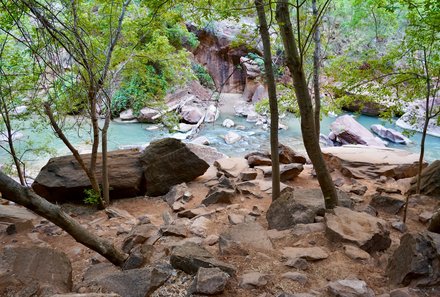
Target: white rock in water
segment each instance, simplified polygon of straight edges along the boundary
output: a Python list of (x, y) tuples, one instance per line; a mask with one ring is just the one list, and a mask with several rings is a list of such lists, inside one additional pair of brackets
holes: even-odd
[(229, 119), (225, 119), (222, 124), (222, 126), (227, 127), (225, 128), (230, 128), (234, 126), (235, 126), (235, 124), (233, 120)]
[(247, 114), (247, 118), (246, 121), (249, 122), (257, 122), (260, 116), (257, 112), (253, 111), (252, 111)]
[(241, 140), (242, 136), (234, 132), (230, 131), (225, 135), (224, 139), (227, 144), (233, 144)]
[(220, 113), (218, 109), (215, 105), (210, 105), (207, 109), (205, 118), (205, 122), (211, 123), (216, 121), (218, 118)]
[(26, 113), (28, 111), (28, 107), (26, 106), (17, 106), (12, 113), (14, 115), (18, 115)]
[(135, 117), (132, 109), (127, 109), (129, 110), (126, 110), (120, 113), (120, 119), (123, 121), (128, 121), (133, 120), (137, 117)]
[(178, 130), (180, 132), (184, 133), (190, 131), (194, 126), (194, 125), (183, 123), (179, 123), (177, 131)]
[(407, 144), (411, 143), (411, 140), (409, 139), (399, 132), (393, 129), (384, 127), (384, 126), (377, 124), (373, 125), (371, 125), (371, 130), (375, 133), (381, 137), (386, 139), (394, 143)]
[(196, 138), (191, 141), (191, 143), (201, 145), (209, 145), (210, 143), (208, 138), (204, 136), (200, 136)]

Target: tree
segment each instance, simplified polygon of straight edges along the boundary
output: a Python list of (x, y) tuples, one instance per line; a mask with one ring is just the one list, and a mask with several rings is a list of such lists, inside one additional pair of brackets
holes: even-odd
[(97, 252), (115, 265), (120, 266), (125, 262), (127, 255), (120, 250), (114, 247), (114, 245), (92, 233), (83, 227), (62, 210), (58, 205), (51, 204), (51, 203), (37, 195), (30, 189), (22, 186), (7, 176), (2, 172), (0, 172), (0, 190), (3, 198), (21, 205), (31, 210), (37, 214), (47, 219), (64, 230), (76, 240), (87, 247)]
[(255, 0), (255, 5), (259, 21), (259, 29), (263, 44), (264, 54), (264, 61), (266, 80), (268, 86), (268, 90), (271, 122), (270, 131), (271, 157), (272, 161), (272, 201), (278, 198), (280, 194), (280, 172), (279, 168), (278, 139), (278, 105), (276, 91), (276, 85), (274, 76), (274, 72), (272, 64), (272, 60), (270, 40), (270, 36), (266, 18), (264, 2), (263, 0)]
[[(316, 170), (317, 176), (325, 201), (325, 205), (328, 210), (338, 205), (338, 199), (336, 190), (323, 158), (316, 133), (312, 102), (307, 83), (303, 67), (303, 54), (304, 44), (297, 47), (297, 41), (295, 40), (293, 28), (290, 18), (289, 4), (287, 0), (281, 0), (277, 2), (276, 13), (276, 20), (280, 29), (280, 34), (284, 45), (286, 60), (286, 65), (292, 75), (295, 92), (300, 111), (301, 121), (301, 129), (305, 148)], [(300, 5), (297, 0), (297, 16), (299, 16)], [(296, 33), (300, 35), (299, 26)], [(301, 40), (300, 36), (297, 40)]]

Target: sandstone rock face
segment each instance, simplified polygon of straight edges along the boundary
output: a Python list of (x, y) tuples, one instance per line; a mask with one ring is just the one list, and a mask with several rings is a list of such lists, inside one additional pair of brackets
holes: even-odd
[(197, 177), (204, 174), (209, 167), (207, 163), (198, 157), (179, 140), (170, 138), (166, 138), (151, 143), (142, 154), (140, 158), (144, 173), (146, 185), (146, 194), (152, 196), (157, 196), (166, 194), (169, 190), (171, 186), (185, 182), (191, 181)]
[[(194, 52), (194, 56), (198, 63), (206, 66), (209, 73), (212, 77), (217, 88), (223, 87), (222, 91), (232, 93), (242, 93), (246, 82), (246, 75), (242, 69), (236, 69), (240, 62), (240, 58), (247, 55), (250, 51), (254, 52), (259, 50), (250, 50), (246, 45), (236, 46), (230, 44), (237, 34), (239, 34), (243, 25), (242, 22), (247, 22), (244, 18), (238, 23), (226, 20), (213, 23), (214, 30), (204, 29), (198, 30), (193, 26), (189, 25), (189, 30), (195, 33), (200, 43)], [(249, 20), (248, 24), (255, 27), (254, 22)]]
[(344, 176), (362, 179), (376, 179), (381, 176), (390, 177), (397, 179), (412, 177), (417, 175), (419, 155), (402, 150), (386, 148), (381, 148), (356, 145), (345, 145), (341, 147), (332, 147), (322, 148), (323, 155), (326, 162), (329, 167), (341, 171)]
[[(316, 216), (324, 216), (325, 210), (324, 198), (320, 189), (298, 189), (293, 192), (289, 191), (282, 193), (279, 198), (272, 202), (267, 212), (266, 217), (270, 229), (284, 230), (293, 228), (296, 224), (309, 224), (314, 222)], [(347, 195), (340, 191), (338, 193), (340, 204), (349, 203), (349, 199)]]
[(377, 124), (371, 126), (371, 130), (379, 136), (394, 143), (407, 144), (411, 142), (409, 139), (399, 132), (393, 129), (389, 128), (385, 128), (384, 126)]
[(389, 278), (390, 284), (396, 286), (407, 285), (412, 286), (438, 286), (440, 283), (440, 234), (425, 231), (420, 233), (408, 233), (403, 236), (400, 241), (400, 245), (395, 251), (388, 263), (386, 273)]
[[(429, 196), (440, 197), (440, 160), (436, 160), (426, 168), (422, 170), (421, 179), (421, 193)], [(417, 178), (413, 178), (415, 180), (411, 181), (412, 185), (410, 192), (415, 193), (416, 187)]]
[(389, 235), (389, 231), (385, 229), (386, 223), (384, 220), (374, 217), (366, 213), (362, 213), (350, 210), (349, 208), (337, 207), (334, 210), (334, 214), (328, 214), (325, 216), (327, 225), (326, 234), (333, 242), (340, 242), (351, 243), (370, 253), (376, 251), (381, 251), (387, 249), (391, 244), (391, 240)]
[(188, 242), (176, 247), (172, 250), (171, 255), (170, 262), (173, 267), (184, 271), (189, 274), (196, 274), (199, 268), (202, 267), (208, 268), (212, 267), (216, 267), (227, 273), (232, 276), (235, 274), (235, 268), (231, 265), (220, 261), (214, 258), (212, 254), (205, 249), (194, 243)]
[(352, 117), (348, 115), (344, 115), (337, 118), (331, 125), (331, 131), (334, 132), (337, 137), (337, 140), (344, 144), (359, 144), (363, 145), (372, 146), (384, 147), (386, 145), (379, 139), (375, 138), (373, 134), (367, 129), (360, 124)]
[(27, 296), (50, 296), (54, 294), (71, 292), (72, 286), (72, 268), (69, 259), (65, 254), (50, 248), (33, 246), (31, 247), (7, 247), (2, 250), (0, 256), (0, 296), (22, 296), (23, 292), (29, 292)]
[[(90, 188), (90, 183), (86, 175), (73, 156), (63, 156), (50, 159), (47, 164), (43, 167), (32, 185), (32, 187), (37, 194), (52, 202), (83, 201), (85, 197), (84, 190)], [(120, 150), (108, 153), (108, 162), (110, 193), (110, 198), (114, 199), (138, 196), (145, 194), (145, 184), (143, 174), (142, 165), (139, 159), (140, 153), (134, 150)], [(99, 153), (98, 157), (96, 177), (101, 184), (101, 156)], [(81, 155), (87, 166), (89, 165), (91, 154)]]

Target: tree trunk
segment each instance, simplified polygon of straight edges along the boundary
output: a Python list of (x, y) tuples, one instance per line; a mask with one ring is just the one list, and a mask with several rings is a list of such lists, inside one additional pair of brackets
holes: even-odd
[(121, 266), (128, 256), (118, 249), (112, 244), (106, 240), (95, 235), (83, 227), (71, 217), (61, 210), (59, 206), (50, 203), (33, 192), (28, 188), (22, 186), (1, 172), (0, 173), (0, 190), (3, 198), (21, 205), (41, 216), (47, 219), (61, 228), (71, 235), (75, 240), (100, 254), (116, 266)]
[(319, 142), (320, 130), (320, 114), (321, 110), (320, 89), (320, 84), (319, 80), (320, 70), (320, 52), (321, 48), (320, 33), (320, 27), (318, 21), (318, 15), (317, 0), (312, 0), (312, 7), (314, 19), (316, 23), (315, 29), (313, 37), (314, 37), (314, 41), (315, 47), (314, 46), (313, 67), (313, 78), (314, 100), (315, 105), (314, 112), (315, 128), (318, 140)]
[(109, 206), (110, 202), (109, 194), (110, 188), (109, 190), (108, 169), (108, 155), (107, 157), (108, 147), (107, 134), (110, 122), (111, 115), (110, 106), (110, 100), (107, 100), (107, 105), (106, 109), (105, 122), (103, 127), (101, 137), (102, 135), (102, 205), (105, 209), (105, 207)]
[(292, 25), (290, 20), (289, 5), (287, 0), (281, 0), (277, 2), (276, 15), (276, 19), (280, 29), (281, 38), (284, 46), (286, 58), (286, 64), (293, 77), (295, 91), (300, 111), (301, 119), (301, 129), (305, 148), (313, 164), (316, 171), (318, 180), (325, 200), (325, 205), (327, 209), (334, 208), (338, 203), (338, 198), (334, 185), (323, 158), (316, 133), (314, 119), (312, 102), (306, 81), (302, 63), (298, 51), (295, 39), (293, 33)]
[(272, 201), (278, 198), (280, 194), (280, 172), (279, 168), (278, 139), (278, 117), (279, 119), (277, 102), (276, 87), (272, 62), (270, 38), (264, 7), (264, 0), (255, 0), (255, 6), (258, 14), (260, 35), (262, 39), (264, 54), (266, 81), (268, 86), (268, 90), (271, 120), (270, 131), (271, 156), (272, 162)]

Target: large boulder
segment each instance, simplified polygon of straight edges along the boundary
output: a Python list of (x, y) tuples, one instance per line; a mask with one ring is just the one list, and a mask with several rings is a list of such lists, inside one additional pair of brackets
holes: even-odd
[[(293, 228), (296, 224), (309, 224), (314, 222), (316, 216), (325, 216), (325, 206), (323, 194), (320, 189), (298, 189), (294, 191), (286, 191), (278, 198), (272, 202), (267, 212), (266, 217), (270, 229), (284, 230)], [(347, 206), (351, 203), (348, 195), (343, 192), (338, 190), (339, 203)]]
[(390, 177), (396, 179), (412, 177), (417, 175), (419, 155), (403, 150), (363, 146), (359, 145), (345, 145), (341, 147), (330, 147), (322, 148), (323, 155), (326, 162), (330, 168), (339, 170), (343, 174), (348, 177), (363, 179), (376, 179), (382, 176)]
[[(91, 188), (90, 182), (83, 170), (73, 156), (63, 156), (50, 159), (47, 164), (43, 167), (32, 185), (32, 187), (37, 194), (52, 202), (83, 201), (85, 197), (84, 190)], [(145, 194), (145, 184), (143, 174), (142, 165), (139, 159), (140, 153), (136, 150), (120, 150), (108, 152), (108, 165), (110, 192), (110, 198), (115, 199), (139, 196)], [(102, 166), (102, 161), (101, 154), (98, 154), (96, 174), (99, 183), (101, 184)], [(81, 155), (87, 167), (90, 164), (91, 154)]]
[(160, 111), (158, 110), (147, 107), (143, 107), (139, 112), (138, 117), (137, 115), (137, 120), (142, 123), (155, 123), (160, 116)]
[(182, 107), (180, 113), (181, 116), (184, 121), (191, 124), (195, 124), (199, 122), (204, 115), (202, 111), (199, 107), (191, 105), (186, 105)]
[(394, 143), (405, 144), (409, 144), (411, 141), (401, 133), (393, 129), (384, 127), (384, 126), (377, 124), (373, 125), (370, 126), (371, 130), (379, 136)]
[(208, 164), (212, 164), (217, 160), (225, 158), (228, 158), (228, 156), (218, 151), (216, 148), (205, 145), (193, 143), (186, 143), (186, 146), (195, 154), (201, 159), (208, 163)]
[(332, 242), (352, 243), (369, 253), (376, 251), (386, 250), (391, 244), (390, 233), (386, 228), (386, 222), (383, 220), (372, 216), (364, 212), (358, 212), (342, 207), (336, 207), (334, 210), (334, 214), (326, 214), (326, 223), (327, 225), (326, 234)]
[[(28, 247), (7, 247), (2, 250), (0, 256), (0, 296), (50, 296), (54, 294), (71, 292), (72, 287), (72, 269), (71, 264), (67, 256), (63, 253), (50, 248), (33, 246)], [(21, 295), (25, 292), (29, 293), (26, 295)]]
[(419, 233), (406, 233), (400, 240), (400, 245), (395, 251), (388, 264), (386, 271), (390, 284), (394, 286), (436, 286), (440, 285), (440, 234), (433, 233), (426, 231)]
[(350, 115), (344, 115), (337, 118), (331, 125), (331, 131), (337, 136), (337, 140), (343, 144), (358, 144), (370, 146), (374, 146), (383, 147), (385, 146), (384, 142), (374, 136), (368, 129), (364, 127), (359, 123)]
[[(421, 172), (421, 180), (420, 189), (421, 193), (430, 196), (440, 197), (440, 160), (436, 160)], [(415, 193), (416, 189), (417, 178), (416, 177), (411, 181), (412, 187), (410, 188), (410, 192)]]
[(140, 158), (144, 172), (146, 187), (146, 193), (150, 196), (158, 196), (166, 194), (172, 186), (184, 182), (188, 182), (193, 180), (197, 177), (203, 175), (209, 167), (209, 165), (192, 152), (186, 145), (179, 140), (171, 138), (166, 138), (151, 143), (142, 154)]

